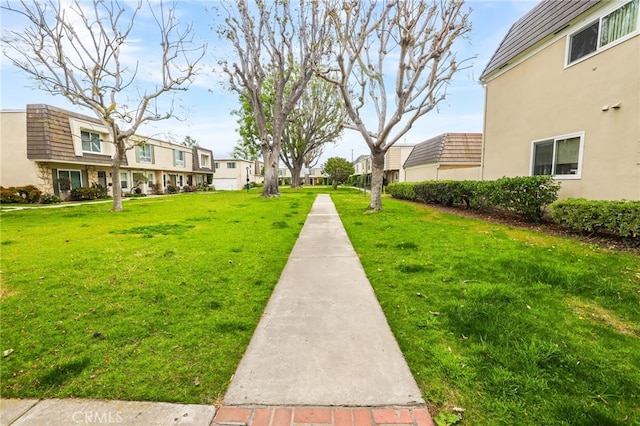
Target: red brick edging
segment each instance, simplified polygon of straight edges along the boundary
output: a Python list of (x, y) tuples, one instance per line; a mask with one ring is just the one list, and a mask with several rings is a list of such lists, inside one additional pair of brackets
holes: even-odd
[(434, 426), (431, 416), (427, 409), (422, 407), (408, 407), (396, 408), (350, 407), (246, 407), (224, 406), (219, 408), (211, 426), (293, 426), (316, 425), (351, 426), (379, 426), (383, 425), (404, 426)]

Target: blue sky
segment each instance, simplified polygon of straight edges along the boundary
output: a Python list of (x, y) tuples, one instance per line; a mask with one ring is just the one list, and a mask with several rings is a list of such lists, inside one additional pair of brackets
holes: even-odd
[[(473, 28), (467, 40), (462, 40), (458, 45), (458, 58), (477, 56), (471, 61), (472, 67), (459, 72), (447, 91), (447, 99), (435, 110), (420, 119), (401, 142), (417, 143), (446, 132), (482, 132), (484, 101), (484, 90), (478, 82), (479, 76), (511, 25), (533, 7), (538, 1), (524, 0), (467, 0), (467, 5), (472, 8), (471, 19)], [(220, 44), (210, 27), (214, 19), (213, 14), (203, 11), (211, 2), (178, 0), (177, 5), (181, 20), (192, 21), (197, 38), (209, 40), (208, 60), (203, 64), (202, 72), (188, 91), (178, 93), (174, 100), (177, 112), (183, 120), (173, 119), (141, 127), (138, 134), (180, 142), (188, 135), (197, 140), (200, 145), (212, 149), (216, 158), (227, 158), (239, 138), (236, 131), (235, 117), (230, 115), (230, 111), (238, 107), (237, 96), (224, 90), (217, 75), (213, 71), (216, 56), (221, 57), (229, 47)], [(28, 103), (43, 103), (79, 112), (92, 116), (92, 112), (75, 107), (64, 98), (33, 89), (31, 82), (16, 69), (3, 57), (0, 61), (0, 109), (24, 109)], [(334, 156), (350, 159), (369, 152), (359, 133), (346, 129), (342, 139), (326, 148), (322, 159)], [(151, 60), (143, 59), (151, 49), (146, 49), (144, 35), (137, 35), (136, 44), (131, 51), (131, 56), (140, 60), (140, 77), (152, 77), (156, 69)], [(2, 10), (1, 28), (20, 29), (20, 22)]]

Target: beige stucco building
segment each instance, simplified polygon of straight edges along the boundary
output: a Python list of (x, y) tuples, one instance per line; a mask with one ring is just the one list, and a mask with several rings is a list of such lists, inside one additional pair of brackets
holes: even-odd
[(4, 187), (34, 185), (45, 193), (60, 195), (65, 198), (65, 192), (73, 188), (100, 185), (111, 191), (113, 180), (120, 179), (123, 193), (134, 191), (151, 194), (166, 190), (170, 184), (182, 190), (186, 185), (212, 185), (214, 169), (213, 152), (200, 146), (189, 147), (151, 138), (135, 135), (129, 141), (132, 147), (126, 154), (126, 160), (120, 170), (120, 176), (112, 176), (111, 164), (115, 150), (106, 127), (97, 119), (48, 105), (27, 105), (26, 111), (0, 111), (0, 185)]
[(419, 182), (433, 180), (479, 180), (480, 174), (482, 133), (446, 133), (417, 144), (413, 149), (403, 165), (407, 182)]
[(640, 11), (638, 0), (594, 1), (579, 0), (562, 2), (544, 0), (513, 25), (481, 76), (486, 92), (484, 135), (481, 180), (491, 180), (506, 176), (549, 174), (562, 183), (561, 198), (580, 197), (591, 199), (640, 199), (640, 38), (638, 24)]

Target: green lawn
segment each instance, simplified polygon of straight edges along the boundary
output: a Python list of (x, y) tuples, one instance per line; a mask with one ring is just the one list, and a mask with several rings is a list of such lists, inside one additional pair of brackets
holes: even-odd
[(640, 425), (640, 257), (612, 252), (570, 240), (441, 213), (427, 207), (385, 198), (383, 213), (364, 214), (368, 202), (341, 194), (333, 197), (344, 224), (424, 397), (436, 410), (452, 412), (454, 407), (464, 408), (464, 425)]
[(276, 199), (262, 199), (254, 192), (198, 193), (125, 201), (123, 213), (111, 213), (109, 203), (50, 209), (37, 209), (2, 213), (2, 334), (1, 349), (14, 351), (1, 361), (2, 397), (82, 397), (212, 403), (222, 395), (243, 354), (316, 195), (301, 191)]
[[(110, 204), (5, 212), (1, 216), (2, 266), (1, 349), (14, 351), (1, 360), (2, 397), (87, 397), (212, 403), (224, 393), (297, 237), (317, 192), (316, 188), (297, 191), (284, 190), (281, 199), (261, 199), (258, 192), (198, 193), (126, 201), (124, 213), (109, 213)], [(570, 240), (445, 214), (414, 204), (385, 198), (383, 212), (367, 214), (368, 197), (348, 190), (321, 189), (332, 197), (425, 399), (441, 420), (456, 407), (464, 409), (462, 425), (640, 425), (640, 257), (612, 252)]]

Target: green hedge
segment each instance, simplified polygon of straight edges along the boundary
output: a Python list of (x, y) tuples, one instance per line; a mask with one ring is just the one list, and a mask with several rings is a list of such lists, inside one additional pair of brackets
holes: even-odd
[(568, 199), (554, 203), (551, 207), (551, 216), (558, 223), (579, 232), (588, 233), (606, 232), (625, 237), (640, 237), (640, 201), (593, 201), (582, 199)]
[(388, 194), (395, 198), (408, 200), (412, 201), (416, 201), (416, 194), (413, 187), (417, 184), (412, 183), (402, 182), (395, 182), (397, 183), (392, 183), (387, 186), (386, 190)]
[(102, 197), (102, 192), (100, 188), (95, 187), (91, 188), (87, 187), (79, 187), (77, 188), (73, 188), (70, 193), (70, 199), (76, 201), (94, 200)]
[(413, 200), (450, 206), (456, 204), (464, 204), (468, 207), (474, 208), (499, 207), (510, 210), (522, 215), (529, 221), (541, 221), (545, 207), (557, 200), (557, 195), (560, 185), (549, 176), (530, 176), (525, 177), (504, 177), (495, 181), (429, 181), (417, 183), (391, 183), (387, 189), (394, 198)]

